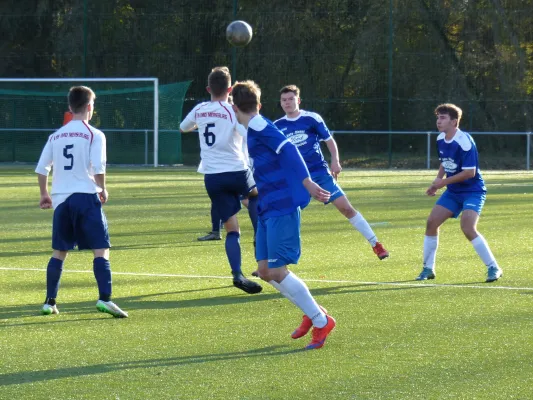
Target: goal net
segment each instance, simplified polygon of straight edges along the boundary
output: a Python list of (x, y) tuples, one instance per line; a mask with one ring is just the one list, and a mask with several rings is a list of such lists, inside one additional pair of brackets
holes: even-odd
[(69, 79), (0, 79), (0, 133), (3, 144), (0, 148), (0, 162), (37, 162), (41, 151), (49, 135), (63, 124), (65, 114), (68, 110), (67, 94), (70, 87), (80, 85), (90, 86), (96, 95), (94, 115), (90, 123), (105, 133), (107, 140), (108, 164), (146, 164), (153, 165), (176, 164), (182, 162), (181, 136), (179, 132), (179, 125), (181, 121), (183, 104), (190, 81), (160, 85), (157, 78), (87, 78)]

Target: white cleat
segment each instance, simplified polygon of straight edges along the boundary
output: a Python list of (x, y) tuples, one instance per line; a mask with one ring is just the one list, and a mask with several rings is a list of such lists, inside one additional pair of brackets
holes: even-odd
[(116, 304), (111, 301), (105, 302), (101, 300), (97, 300), (96, 307), (98, 311), (110, 314), (114, 317), (117, 318), (126, 318), (128, 317), (128, 313), (120, 309)]
[(44, 315), (59, 314), (59, 312), (56, 305), (54, 305), (44, 304), (41, 310), (41, 313)]

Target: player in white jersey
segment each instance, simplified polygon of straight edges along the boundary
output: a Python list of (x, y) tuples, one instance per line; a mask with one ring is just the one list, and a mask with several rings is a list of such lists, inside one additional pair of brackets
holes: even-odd
[[(47, 292), (46, 299), (41, 311), (46, 315), (59, 313), (56, 303), (57, 295), (64, 262), (70, 250), (77, 246), (79, 250), (90, 249), (94, 252), (93, 268), (99, 291), (99, 299), (96, 304), (98, 310), (120, 318), (128, 317), (128, 314), (111, 301), (112, 287), (109, 254), (110, 243), (106, 218), (101, 205), (107, 202), (108, 196), (105, 177), (106, 167), (106, 138), (102, 132), (88, 124), (93, 114), (95, 94), (89, 87), (77, 86), (70, 89), (68, 96), (69, 107), (72, 113), (72, 120), (50, 136), (43, 150), (36, 169), (41, 194), (40, 205), (42, 209), (54, 208), (52, 243), (53, 252), (47, 267)], [(53, 166), (53, 173), (51, 197), (48, 191), (48, 176)]]
[[(198, 172), (203, 173), (205, 186), (214, 207), (222, 222), (227, 233), (225, 243), (225, 249), (232, 272), (234, 286), (248, 293), (258, 293), (262, 290), (262, 286), (244, 277), (241, 268), (240, 230), (237, 218), (237, 214), (241, 207), (240, 196), (249, 197), (249, 208), (256, 209), (257, 195), (257, 189), (243, 151), (243, 138), (236, 127), (238, 123), (232, 107), (228, 102), (228, 97), (231, 90), (231, 77), (227, 67), (216, 67), (209, 73), (207, 90), (211, 96), (211, 101), (197, 104), (180, 125), (181, 132), (187, 132), (198, 128), (201, 152), (201, 160)], [(254, 214), (250, 214), (255, 227)]]

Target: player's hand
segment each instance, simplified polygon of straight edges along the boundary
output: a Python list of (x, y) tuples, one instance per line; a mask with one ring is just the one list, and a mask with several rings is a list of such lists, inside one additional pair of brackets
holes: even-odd
[(436, 195), (436, 192), (439, 190), (433, 185), (432, 185), (426, 190), (426, 194), (429, 196), (433, 196), (432, 197)]
[(108, 193), (106, 189), (103, 189), (102, 192), (98, 193), (99, 198), (102, 204), (105, 204), (108, 200)]
[(445, 186), (444, 180), (441, 178), (436, 178), (433, 182), (431, 186), (433, 186), (437, 188), (437, 190), (440, 189)]
[(41, 209), (48, 209), (52, 208), (52, 201), (49, 195), (47, 193), (46, 195), (42, 195), (40, 201), (39, 205)]
[(332, 176), (337, 180), (338, 176), (342, 170), (342, 168), (339, 162), (338, 161), (336, 162), (332, 162), (330, 168)]
[(318, 201), (325, 203), (329, 200), (331, 193), (323, 189), (317, 184), (308, 178), (304, 181), (304, 185), (312, 197)]

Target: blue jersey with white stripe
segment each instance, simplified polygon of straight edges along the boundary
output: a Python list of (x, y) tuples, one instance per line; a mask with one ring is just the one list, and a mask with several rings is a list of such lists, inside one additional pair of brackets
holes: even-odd
[(332, 139), (330, 132), (320, 115), (316, 113), (303, 110), (300, 110), (299, 116), (295, 118), (290, 118), (285, 116), (273, 122), (293, 144), (296, 145), (306, 163), (312, 178), (329, 174), (328, 164), (324, 158), (320, 146), (320, 141), (326, 141)]
[(480, 172), (479, 166), (477, 149), (473, 138), (467, 133), (457, 129), (456, 133), (450, 141), (446, 141), (445, 137), (445, 133), (440, 133), (437, 139), (437, 149), (441, 163), (446, 173), (446, 177), (454, 176), (462, 171), (475, 168), (476, 172), (475, 176), (462, 182), (447, 185), (448, 190), (455, 193), (474, 192), (482, 192), (486, 191), (485, 184)]
[[(294, 146), (276, 127), (271, 121), (260, 115), (256, 115), (249, 121), (247, 140), (248, 150), (255, 180), (259, 194), (258, 199), (258, 213), (262, 218), (280, 216), (289, 214), (295, 211), (298, 207), (303, 208), (310, 202), (310, 195), (303, 185), (301, 177), (296, 176), (285, 164), (280, 154), (285, 146)], [(301, 158), (290, 161), (301, 163), (305, 172), (305, 167)]]

